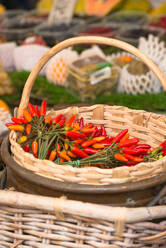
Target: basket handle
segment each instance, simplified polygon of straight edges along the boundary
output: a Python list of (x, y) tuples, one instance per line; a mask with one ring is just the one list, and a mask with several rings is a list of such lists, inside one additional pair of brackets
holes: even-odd
[(94, 44), (92, 43), (103, 45), (107, 45), (114, 46), (127, 51), (133, 54), (137, 57), (149, 67), (159, 79), (165, 91), (166, 89), (166, 76), (161, 72), (159, 68), (151, 59), (138, 49), (131, 45), (125, 42), (119, 40), (108, 38), (96, 36), (80, 36), (82, 37), (77, 37), (68, 39), (59, 43), (50, 49), (39, 61), (33, 69), (28, 78), (25, 84), (23, 91), (22, 96), (19, 107), (17, 113), (18, 117), (22, 116), (23, 110), (28, 104), (31, 91), (32, 87), (37, 76), (40, 71), (43, 67), (49, 60), (51, 58), (56, 54), (66, 48), (77, 44)]

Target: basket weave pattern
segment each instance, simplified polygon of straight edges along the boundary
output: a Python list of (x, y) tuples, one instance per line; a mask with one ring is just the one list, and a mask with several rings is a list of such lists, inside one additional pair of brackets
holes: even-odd
[[(136, 222), (133, 220), (123, 225), (123, 231), (120, 236), (116, 235), (118, 224), (115, 219), (112, 221), (104, 215), (101, 220), (97, 212), (96, 205), (65, 200), (61, 207), (61, 212), (62, 211), (58, 218), (58, 212), (53, 211), (55, 198), (36, 196), (14, 192), (4, 192), (0, 191), (0, 247), (16, 247), (21, 248), (36, 247), (51, 248), (55, 247), (60, 248), (120, 248), (146, 248), (150, 247), (157, 248), (165, 248), (166, 240), (166, 220), (156, 221), (153, 219), (166, 216), (165, 207), (163, 206), (158, 206), (149, 208), (138, 208), (133, 210), (135, 214), (139, 215)], [(110, 212), (117, 214), (121, 212), (123, 208), (106, 207), (107, 214)], [(89, 208), (96, 210), (96, 214), (90, 214), (90, 212), (84, 211)], [(60, 200), (57, 200), (55, 206), (55, 211), (58, 204)], [(100, 205), (100, 209), (105, 211), (104, 206)], [(127, 216), (131, 209), (126, 209)], [(77, 207), (75, 215), (73, 212)], [(73, 204), (71, 208), (71, 203)]]
[[(151, 222), (143, 222), (132, 224), (127, 224), (124, 232), (122, 238), (116, 240), (114, 233), (114, 224), (107, 221), (98, 221), (91, 219), (82, 218), (78, 216), (65, 216), (65, 221), (57, 220), (55, 215), (36, 210), (1, 207), (0, 212), (0, 218), (4, 220), (0, 227), (1, 228), (0, 235), (0, 243), (1, 247), (8, 247), (12, 244), (19, 248), (24, 247), (43, 247), (47, 248), (56, 247), (90, 248), (94, 247), (107, 248), (105, 247), (116, 248), (126, 247), (130, 248), (139, 247), (149, 248), (149, 244), (153, 244), (153, 248), (158, 248), (159, 243), (163, 248), (165, 247), (166, 239), (152, 240), (145, 242), (140, 239), (154, 235), (160, 235), (161, 231), (166, 230), (166, 221), (162, 221), (159, 223), (155, 224)], [(155, 226), (155, 230), (150, 229)]]
[[(81, 184), (97, 184), (101, 185), (116, 184), (139, 181), (145, 179), (153, 177), (161, 173), (166, 171), (166, 158), (164, 158), (154, 162), (141, 163), (133, 167), (122, 167), (111, 169), (102, 169), (93, 167), (85, 168), (74, 168), (71, 166), (65, 166), (59, 165), (47, 160), (41, 160), (34, 158), (34, 156), (24, 151), (16, 141), (17, 137), (16, 133), (14, 131), (10, 133), (11, 150), (14, 155), (14, 159), (17, 163), (39, 175), (65, 182), (73, 182)], [(129, 132), (132, 137), (138, 137), (142, 143), (147, 143), (154, 147), (158, 146), (165, 138), (166, 134), (166, 117), (152, 113), (139, 110), (132, 110), (125, 107), (102, 105), (95, 105), (88, 107), (79, 107), (81, 108), (73, 107), (58, 111), (51, 110), (47, 113), (53, 117), (54, 117), (60, 113), (67, 115), (74, 112), (76, 114), (80, 117), (84, 117), (86, 122), (91, 122), (97, 125), (104, 124), (106, 128), (108, 135), (114, 136), (123, 129), (128, 128)]]

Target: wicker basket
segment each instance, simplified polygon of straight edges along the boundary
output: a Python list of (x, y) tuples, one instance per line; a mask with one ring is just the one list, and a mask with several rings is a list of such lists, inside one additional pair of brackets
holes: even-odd
[[(16, 142), (17, 136), (16, 132), (12, 131), (10, 135), (11, 149), (14, 156), (14, 160), (19, 164), (32, 172), (42, 176), (66, 182), (72, 182), (80, 184), (85, 184), (106, 185), (140, 181), (145, 179), (154, 177), (166, 171), (166, 157), (155, 162), (141, 163), (133, 167), (124, 167), (112, 169), (102, 169), (93, 167), (85, 168), (74, 168), (69, 165), (65, 166), (58, 165), (50, 161), (36, 159), (33, 155), (24, 152), (20, 145)], [(108, 134), (115, 135), (124, 128), (128, 128), (131, 135), (140, 138), (140, 141), (144, 143), (150, 143), (153, 147), (162, 142), (166, 134), (166, 117), (159, 115), (143, 111), (133, 110), (118, 106), (96, 105), (88, 107), (72, 107), (57, 111), (51, 110), (47, 113), (53, 117), (57, 116), (60, 112), (64, 114), (68, 117), (74, 114), (80, 117), (83, 116), (86, 122), (90, 121), (95, 124), (104, 124)], [(31, 73), (26, 83), (24, 88), (20, 105), (17, 112), (17, 117), (21, 116), (24, 108), (28, 103), (31, 90), (36, 77), (43, 66), (47, 63), (50, 58), (63, 49), (73, 45), (82, 43), (85, 44), (93, 43), (109, 45), (113, 45), (132, 53), (144, 62), (154, 72), (161, 82), (165, 90), (166, 88), (166, 79), (157, 66), (149, 58), (136, 48), (124, 42), (118, 40), (100, 37), (90, 36), (86, 37), (80, 37), (69, 39), (58, 44), (48, 51), (40, 60)]]
[(98, 248), (146, 248), (150, 247), (157, 248), (166, 248), (166, 206), (159, 206), (139, 208), (127, 208), (111, 207), (68, 200), (27, 194), (16, 192), (4, 191), (0, 191), (0, 248), (6, 248), (10, 247), (25, 248), (31, 247), (36, 248)]
[[(166, 248), (166, 205), (152, 207), (130, 208), (111, 207), (107, 206), (68, 200), (63, 198), (46, 197), (35, 195), (16, 192), (4, 191), (0, 191), (0, 247), (4, 248), (11, 247), (26, 248), (30, 247), (39, 248), (51, 248), (55, 247), (60, 248), (147, 248), (151, 247), (156, 248)], [(108, 106), (95, 106), (87, 108), (83, 108), (81, 114), (86, 116), (88, 121), (94, 113), (94, 123), (102, 123), (106, 124), (108, 131), (116, 133), (122, 128), (126, 126), (131, 126), (132, 135), (140, 135), (139, 137), (145, 140), (149, 137), (151, 143), (155, 145), (163, 139), (165, 131), (165, 118), (161, 116), (156, 115), (142, 111), (135, 111), (120, 107), (113, 107), (108, 111)], [(145, 56), (136, 49), (122, 42), (104, 38), (87, 37), (81, 38), (71, 39), (60, 44), (53, 48), (39, 63), (32, 72), (25, 86), (20, 106), (17, 113), (19, 117), (22, 113), (22, 109), (27, 105), (33, 81), (45, 62), (50, 57), (63, 48), (76, 43), (90, 43), (94, 42), (113, 45), (124, 48), (130, 52), (134, 51), (135, 55), (142, 59), (155, 71), (165, 89), (165, 77), (160, 72), (158, 68)], [(25, 160), (21, 158), (23, 153), (20, 157), (20, 163), (26, 163), (29, 169), (32, 164), (32, 160), (36, 162), (35, 166), (40, 167), (38, 160), (34, 160), (30, 157), (25, 157)], [(16, 158), (16, 152), (21, 152), (21, 148), (14, 150), (14, 145), (18, 145), (14, 139), (15, 135), (14, 132), (11, 136), (12, 149)], [(87, 178), (87, 170), (80, 169), (81, 176)], [(139, 180), (139, 171), (141, 173), (145, 165), (140, 165), (140, 171), (135, 170)], [(71, 181), (71, 173), (69, 173), (69, 167), (65, 170), (70, 174), (66, 181)], [(45, 162), (47, 166), (49, 171), (53, 165)], [(160, 196), (166, 194), (166, 188), (158, 195)], [(98, 178), (103, 171), (97, 170), (92, 173), (99, 173)], [(164, 171), (164, 161), (162, 159), (163, 167), (157, 166)], [(153, 169), (156, 165), (151, 164), (152, 168), (152, 176), (154, 175)], [(47, 176), (41, 170), (40, 173), (45, 177)], [(68, 108), (63, 111), (68, 113)], [(146, 174), (150, 177), (150, 171)], [(128, 117), (128, 122), (125, 121)]]

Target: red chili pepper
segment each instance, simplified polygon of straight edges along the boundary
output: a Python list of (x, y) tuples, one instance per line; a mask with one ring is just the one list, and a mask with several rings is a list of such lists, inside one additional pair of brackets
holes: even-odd
[(75, 115), (71, 116), (73, 117), (69, 117), (71, 118), (66, 122), (65, 126), (71, 127), (75, 119)]
[(134, 139), (129, 139), (125, 141), (119, 143), (118, 146), (120, 148), (125, 147), (129, 147), (133, 145), (136, 145), (139, 141), (139, 139), (137, 138), (132, 138)]
[(96, 132), (95, 137), (101, 136), (101, 129), (98, 129)]
[(84, 147), (84, 148), (92, 145), (98, 142), (95, 140), (88, 140), (82, 143), (82, 147)]
[(85, 134), (81, 133), (77, 131), (68, 131), (68, 129), (65, 133), (66, 136), (72, 138), (76, 139), (85, 138)]
[(92, 138), (97, 137), (96, 134), (98, 130), (99, 129), (95, 126), (94, 130), (92, 134)]
[(64, 126), (66, 119), (66, 117), (64, 116), (62, 116), (61, 120), (55, 125), (58, 126), (61, 128)]
[(31, 132), (31, 124), (27, 124), (26, 127), (26, 133), (29, 135)]
[(20, 117), (20, 121), (22, 121), (22, 123), (27, 124), (27, 119), (26, 121), (25, 117)]
[(106, 137), (106, 140), (105, 138), (104, 142), (108, 142), (112, 143), (112, 142), (114, 138), (113, 136), (111, 137)]
[(48, 149), (47, 156), (49, 158), (51, 151), (49, 150)]
[(24, 116), (27, 121), (27, 122), (31, 122), (32, 120), (32, 118), (30, 114), (26, 108), (24, 108), (23, 113)]
[(134, 147), (136, 149), (142, 148), (143, 149), (150, 149), (152, 147), (150, 145), (146, 144), (139, 144)]
[(20, 119), (15, 117), (12, 117), (11, 119), (14, 123), (18, 124), (22, 124), (24, 122)]
[(37, 116), (36, 114), (35, 107), (30, 103), (28, 103), (28, 108), (30, 113), (32, 117)]
[(117, 153), (114, 155), (114, 158), (119, 161), (127, 162), (129, 160), (122, 155)]
[(88, 153), (86, 154), (91, 154), (92, 155), (97, 153), (99, 151), (95, 149), (90, 147), (86, 147), (85, 149), (84, 147), (84, 152)]
[(57, 124), (61, 119), (63, 115), (61, 114), (58, 115), (58, 116), (54, 118), (52, 123), (55, 124)]
[(82, 158), (84, 158), (88, 157), (88, 154), (83, 151), (77, 147), (75, 146), (71, 148), (71, 151), (77, 155)]
[(54, 145), (56, 146), (55, 147), (57, 151), (60, 151), (61, 149), (61, 147), (59, 143)]
[(133, 156), (129, 154), (123, 154), (123, 156), (129, 160), (133, 161), (134, 162), (139, 163), (143, 161), (143, 159), (139, 157)]
[(92, 123), (89, 123), (84, 126), (85, 127), (90, 128), (94, 127)]
[(99, 144), (105, 147), (111, 146), (112, 144), (112, 142), (106, 141), (105, 140), (99, 143)]
[(24, 149), (25, 152), (29, 152), (30, 150), (30, 146), (28, 145), (24, 145), (23, 149)]
[(103, 124), (101, 126), (101, 136), (106, 136), (106, 130)]
[(141, 149), (143, 148), (138, 149), (134, 149), (126, 147), (124, 147), (122, 151), (127, 154), (135, 155), (142, 154), (146, 154), (147, 153), (147, 149)]
[(5, 126), (7, 127), (15, 125), (19, 125), (15, 123), (6, 123)]
[(46, 100), (43, 100), (41, 104), (40, 112), (40, 116), (45, 116), (46, 112), (47, 103)]
[(32, 151), (34, 155), (37, 155), (38, 151), (38, 142), (37, 141), (33, 141), (32, 144)]
[(79, 126), (80, 124), (80, 128), (81, 130), (84, 126), (84, 120), (82, 116), (80, 119)]
[(75, 123), (78, 123), (79, 125), (79, 119), (78, 117), (75, 121)]
[(128, 129), (125, 129), (119, 133), (114, 139), (114, 143), (118, 143), (122, 138), (128, 131)]
[(7, 127), (11, 130), (20, 131), (24, 131), (24, 126), (16, 124), (14, 124)]
[(129, 167), (133, 166), (137, 164), (138, 163), (133, 161), (129, 161), (123, 166), (128, 166)]
[(37, 117), (40, 117), (40, 113), (39, 109), (37, 105), (35, 105), (35, 110)]
[(164, 151), (166, 148), (166, 140), (165, 140), (160, 144), (160, 148), (161, 146)]
[(162, 150), (164, 151), (161, 151), (164, 156), (166, 156), (166, 150)]

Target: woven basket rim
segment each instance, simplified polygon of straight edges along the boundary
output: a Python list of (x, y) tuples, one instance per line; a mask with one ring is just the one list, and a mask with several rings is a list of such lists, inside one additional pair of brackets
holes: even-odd
[[(70, 191), (73, 192), (78, 192), (87, 193), (92, 191), (92, 189), (94, 193), (99, 193), (104, 191), (117, 193), (115, 192), (128, 192), (136, 190), (143, 190), (146, 188), (150, 188), (153, 184), (155, 187), (156, 183), (160, 183), (165, 182), (166, 177), (165, 173), (161, 173), (160, 175), (157, 175), (152, 178), (144, 179), (140, 181), (136, 182), (130, 182), (130, 187), (131, 188), (126, 188), (129, 184), (127, 183), (107, 185), (100, 185), (84, 184), (80, 184), (72, 182), (70, 182)], [(15, 169), (19, 168), (20, 169), (16, 172), (26, 179), (29, 176), (31, 176), (31, 181), (35, 183), (37, 178), (40, 181), (41, 185), (45, 186), (45, 182), (49, 184), (51, 188), (55, 189), (54, 187), (54, 183), (56, 182), (58, 189), (65, 192), (69, 190), (68, 188), (69, 182), (62, 182), (58, 180), (52, 178), (48, 178), (43, 175), (39, 175), (17, 163), (11, 155), (9, 149), (7, 151), (6, 147), (10, 145), (9, 136), (9, 134), (3, 139), (2, 144), (2, 157), (7, 166), (12, 167), (10, 168)]]
[[(36, 174), (40, 174), (44, 173), (43, 170), (43, 165), (47, 165), (53, 173), (56, 172), (56, 175), (53, 176), (54, 179), (58, 179), (62, 181), (66, 181), (70, 182), (74, 181), (79, 183), (96, 185), (99, 184), (121, 184), (128, 181), (140, 181), (146, 178), (151, 178), (157, 174), (159, 174), (165, 171), (166, 157), (163, 158), (154, 162), (143, 162), (136, 165), (132, 167), (123, 166), (114, 168), (107, 169), (103, 169), (95, 167), (75, 168), (69, 165), (62, 166), (51, 161), (47, 160), (40, 160), (34, 157), (32, 154), (24, 152), (20, 145), (16, 141), (17, 132), (12, 131), (9, 136), (12, 147), (15, 150), (14, 155), (18, 154), (19, 158), (24, 161), (31, 160), (31, 167), (32, 171)], [(110, 111), (116, 111), (120, 108), (124, 111), (128, 111), (134, 113), (145, 115), (153, 114), (155, 116), (160, 117), (161, 115), (151, 113), (141, 110), (133, 110), (126, 107), (116, 106), (102, 105), (106, 108), (111, 108)], [(102, 104), (98, 105), (93, 105), (90, 107), (82, 107), (77, 111), (90, 111), (96, 108)], [(55, 113), (62, 112), (63, 114), (68, 113), (70, 108), (66, 108), (58, 111), (53, 110), (53, 114)], [(97, 174), (97, 181), (89, 183)], [(52, 174), (48, 177), (46, 171), (44, 177), (52, 178)], [(72, 174), (72, 179), (69, 175), (69, 178), (67, 174)], [(46, 113), (51, 114), (51, 110)], [(36, 169), (32, 164), (37, 166)], [(16, 161), (19, 163), (17, 158)]]

